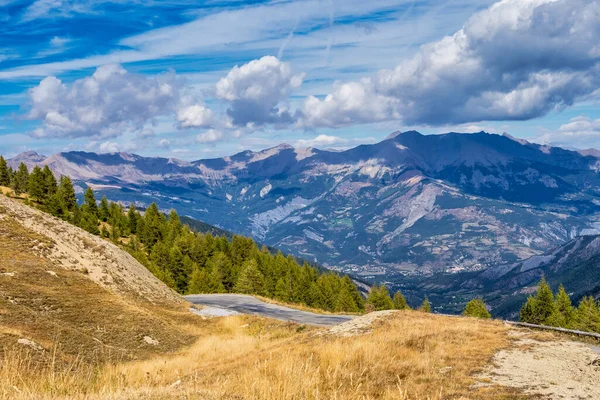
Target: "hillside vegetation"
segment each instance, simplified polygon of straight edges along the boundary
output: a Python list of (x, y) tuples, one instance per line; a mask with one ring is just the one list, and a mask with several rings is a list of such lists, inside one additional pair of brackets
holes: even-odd
[(127, 213), (121, 204), (110, 202), (104, 196), (98, 205), (92, 188), (87, 188), (82, 206), (77, 205), (74, 189), (70, 178), (62, 176), (58, 182), (49, 168), (34, 167), (31, 173), (23, 163), (13, 172), (0, 157), (0, 184), (11, 187), (15, 195), (27, 195), (28, 201), (53, 215), (80, 227), (93, 234), (102, 236), (122, 245), (155, 275), (170, 287), (182, 294), (234, 292), (264, 296), (285, 302), (305, 304), (310, 307), (339, 312), (358, 312), (364, 310), (364, 302), (357, 288), (350, 278), (331, 273), (324, 273), (305, 263), (301, 266), (295, 258), (278, 253), (273, 255), (265, 246), (261, 250), (252, 239), (234, 235), (231, 239), (193, 232), (172, 209), (167, 218), (153, 202), (142, 215), (131, 205)]
[(141, 359), (177, 350), (194, 342), (197, 336), (187, 327), (197, 321), (188, 311), (188, 305), (128, 254), (112, 244), (58, 219), (0, 195), (0, 333), (0, 358), (5, 369), (12, 361), (24, 359), (25, 364), (16, 366), (30, 373), (53, 364), (57, 371), (68, 365), (92, 366), (112, 362)]

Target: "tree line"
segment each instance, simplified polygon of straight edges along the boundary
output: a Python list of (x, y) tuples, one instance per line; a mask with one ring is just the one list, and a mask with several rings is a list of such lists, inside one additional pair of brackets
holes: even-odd
[(167, 216), (153, 203), (143, 212), (138, 211), (132, 203), (126, 211), (121, 203), (109, 202), (104, 195), (98, 203), (92, 188), (88, 187), (84, 194), (82, 205), (78, 204), (72, 181), (69, 177), (62, 176), (57, 180), (47, 165), (43, 168), (35, 166), (30, 173), (25, 164), (21, 163), (15, 172), (9, 167), (4, 158), (0, 155), (0, 185), (12, 188), (16, 196), (27, 192), (28, 202), (93, 234), (102, 236), (124, 247), (156, 276), (181, 294), (211, 293), (242, 293), (265, 296), (285, 302), (300, 303), (312, 307), (335, 312), (363, 312), (365, 307), (364, 300), (356, 286), (348, 276), (341, 276), (332, 272), (325, 273), (306, 263), (300, 265), (296, 259), (278, 252), (274, 254), (264, 246), (260, 247), (250, 238), (234, 235), (232, 239), (199, 233), (182, 223), (177, 213), (173, 209)]
[[(372, 287), (366, 302), (366, 309), (371, 311), (388, 310), (396, 309), (399, 310), (412, 310), (411, 306), (407, 302), (405, 296), (399, 291), (395, 292), (393, 298), (390, 294), (386, 286), (377, 284)], [(484, 302), (481, 298), (475, 298), (468, 302), (464, 309), (462, 315), (471, 317), (487, 319), (492, 318)], [(427, 296), (425, 296), (424, 300), (417, 310), (428, 313), (432, 312), (432, 306)]]
[(552, 290), (543, 276), (539, 283), (535, 296), (529, 296), (527, 300), (522, 306), (519, 317), (520, 321), (534, 324), (551, 326), (584, 331), (600, 333), (600, 300), (596, 301), (592, 296), (587, 296), (581, 299), (577, 307), (573, 306), (572, 302), (563, 285), (559, 285), (556, 295)]

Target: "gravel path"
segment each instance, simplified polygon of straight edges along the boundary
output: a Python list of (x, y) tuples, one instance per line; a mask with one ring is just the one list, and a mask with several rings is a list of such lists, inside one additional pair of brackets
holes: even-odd
[(323, 326), (330, 326), (337, 325), (352, 320), (354, 316), (318, 314), (294, 309), (278, 305), (266, 303), (252, 296), (235, 294), (209, 294), (205, 295), (190, 295), (184, 297), (193, 304), (216, 307), (235, 311), (240, 313), (256, 315), (287, 321), (291, 321), (304, 324)]
[(513, 348), (500, 351), (494, 358), (491, 364), (480, 377), (488, 380), (496, 384), (522, 389), (529, 394), (541, 396), (545, 399), (559, 400), (600, 399), (600, 358), (597, 347), (578, 342), (564, 340), (560, 341), (541, 341), (531, 338), (525, 331), (511, 331), (511, 336), (518, 338)]

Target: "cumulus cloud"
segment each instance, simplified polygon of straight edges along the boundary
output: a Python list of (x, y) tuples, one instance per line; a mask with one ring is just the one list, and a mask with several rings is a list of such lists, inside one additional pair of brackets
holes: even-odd
[(198, 128), (211, 126), (214, 122), (214, 115), (211, 110), (200, 104), (194, 104), (180, 108), (177, 112), (177, 119), (181, 128)]
[(196, 141), (197, 143), (208, 144), (216, 143), (224, 138), (223, 132), (219, 130), (213, 129), (209, 129), (209, 130), (196, 136)]
[(331, 93), (322, 100), (312, 96), (304, 102), (302, 124), (306, 126), (339, 126), (388, 120), (401, 120), (406, 124), (442, 125), (489, 120), (523, 120), (542, 116), (551, 110), (565, 107), (594, 93), (600, 84), (600, 0), (503, 0), (476, 14), (456, 34), (423, 46), (414, 57), (403, 62), (392, 70), (382, 70), (373, 77), (350, 83), (336, 85)]
[(580, 116), (571, 119), (568, 123), (562, 125), (555, 131), (547, 132), (535, 139), (536, 142), (553, 145), (564, 146), (574, 146), (580, 148), (590, 148), (588, 147), (600, 148), (600, 119), (592, 119), (584, 116)]
[(146, 136), (143, 126), (162, 116), (176, 115), (180, 128), (203, 126), (210, 120), (212, 113), (200, 104), (192, 104), (184, 89), (183, 82), (172, 73), (163, 74), (151, 77), (130, 73), (118, 64), (110, 64), (99, 67), (91, 76), (77, 80), (69, 85), (52, 76), (43, 79), (39, 85), (29, 90), (29, 95), (31, 107), (25, 118), (32, 120), (43, 120), (43, 125), (32, 132), (34, 137), (66, 137), (70, 138), (91, 136), (106, 137), (114, 137), (130, 131), (141, 132), (142, 137)]
[(288, 109), (285, 104), (291, 91), (301, 85), (305, 74), (294, 74), (290, 64), (283, 62), (272, 56), (266, 56), (240, 66), (235, 66), (224, 78), (220, 79), (216, 85), (216, 94), (217, 98), (227, 101), (230, 105), (227, 111), (233, 125), (238, 126), (260, 126), (266, 124), (288, 124), (293, 122), (295, 117)]

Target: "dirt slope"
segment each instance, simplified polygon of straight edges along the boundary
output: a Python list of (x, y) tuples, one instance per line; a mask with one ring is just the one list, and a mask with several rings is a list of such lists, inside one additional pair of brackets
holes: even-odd
[(0, 195), (0, 360), (9, 353), (14, 358), (16, 352), (30, 352), (27, 357), (51, 362), (56, 353), (58, 360), (80, 360), (87, 363), (101, 363), (108, 360), (138, 359), (175, 350), (192, 343), (198, 337), (185, 328), (199, 319), (188, 312), (188, 305), (127, 253), (108, 242), (64, 222), (18, 202)]
[(25, 228), (37, 233), (48, 241), (50, 245), (42, 247), (34, 246), (31, 250), (47, 259), (59, 267), (77, 271), (87, 270), (86, 276), (93, 281), (110, 290), (122, 294), (137, 296), (151, 302), (183, 303), (182, 299), (153, 275), (130, 255), (111, 243), (57, 218), (4, 196), (0, 196), (0, 218), (11, 218)]

